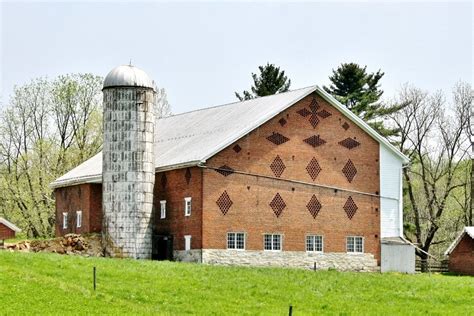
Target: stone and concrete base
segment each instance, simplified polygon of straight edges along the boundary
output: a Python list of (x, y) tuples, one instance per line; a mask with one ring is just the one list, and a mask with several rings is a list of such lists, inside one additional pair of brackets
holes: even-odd
[(246, 251), (214, 249), (198, 249), (200, 250), (180, 251), (174, 251), (175, 261), (201, 262), (206, 264), (248, 266), (288, 267), (309, 269), (313, 269), (316, 262), (316, 269), (321, 270), (335, 269), (341, 271), (356, 271), (373, 272), (380, 271), (376, 260), (372, 254), (322, 253), (313, 253), (293, 251), (283, 251), (279, 252), (246, 250)]

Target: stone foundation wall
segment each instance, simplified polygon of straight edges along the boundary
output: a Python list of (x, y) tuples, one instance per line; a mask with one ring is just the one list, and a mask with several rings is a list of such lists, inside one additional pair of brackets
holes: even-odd
[(213, 249), (204, 249), (202, 250), (180, 251), (174, 251), (175, 261), (200, 262), (207, 264), (225, 265), (246, 266), (256, 266), (289, 267), (296, 268), (313, 269), (316, 261), (316, 267), (321, 270), (334, 269), (341, 271), (355, 271), (372, 272), (381, 271), (377, 265), (377, 261), (372, 254), (322, 253), (311, 253), (295, 251), (284, 251), (280, 252), (262, 251), (254, 251), (250, 250), (244, 251)]
[(186, 262), (191, 262), (202, 263), (202, 250), (200, 249), (194, 249), (189, 251), (181, 250), (176, 250), (173, 252), (174, 258), (175, 261)]

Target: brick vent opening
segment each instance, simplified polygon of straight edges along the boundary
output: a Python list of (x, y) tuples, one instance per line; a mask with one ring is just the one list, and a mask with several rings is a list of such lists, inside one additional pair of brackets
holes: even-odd
[(163, 173), (161, 177), (161, 185), (163, 189), (165, 189), (167, 184), (167, 178), (165, 173)]
[(282, 174), (286, 168), (286, 166), (281, 158), (277, 155), (271, 164), (270, 167), (275, 176), (279, 178)]
[(234, 173), (234, 169), (233, 169), (227, 165), (224, 165), (215, 170), (215, 171), (226, 177)]
[(192, 174), (191, 176), (191, 172), (189, 168), (187, 168), (185, 174), (185, 179), (187, 184), (189, 185), (191, 178)]
[(358, 209), (358, 207), (350, 195), (348, 199), (347, 199), (343, 208), (345, 211), (349, 219), (352, 219)]
[(320, 146), (326, 143), (326, 141), (319, 136), (321, 135), (314, 135), (310, 137), (303, 140), (306, 143), (315, 148), (316, 147)]
[(280, 145), (290, 140), (282, 134), (273, 132), (272, 135), (268, 136), (267, 139), (268, 140), (276, 145)]
[(347, 138), (337, 143), (340, 145), (350, 150), (359, 146), (360, 146), (360, 143), (357, 141), (351, 138)]
[(355, 166), (351, 160), (349, 159), (342, 170), (342, 171), (349, 183), (351, 183), (356, 175), (357, 174), (357, 170)]
[(306, 167), (307, 172), (310, 176), (313, 181), (315, 180), (321, 171), (322, 169), (319, 164), (315, 157), (313, 157)]
[(307, 208), (308, 210), (313, 217), (315, 219), (322, 207), (321, 203), (319, 201), (315, 195), (313, 195), (309, 202), (308, 201)]
[(239, 153), (242, 149), (237, 143), (234, 147), (233, 145), (233, 150), (237, 153)]
[(217, 200), (216, 203), (218, 206), (223, 215), (226, 215), (229, 210), (233, 204), (233, 203), (228, 194), (226, 191), (224, 191)]
[(286, 204), (279, 193), (277, 193), (269, 204), (277, 218), (281, 215), (283, 211), (286, 207)]

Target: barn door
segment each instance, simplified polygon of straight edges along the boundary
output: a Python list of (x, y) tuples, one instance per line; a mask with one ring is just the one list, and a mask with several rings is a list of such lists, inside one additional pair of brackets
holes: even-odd
[(169, 235), (161, 235), (155, 234), (154, 236), (153, 234), (152, 247), (153, 247), (152, 252), (152, 260), (173, 260), (173, 236)]

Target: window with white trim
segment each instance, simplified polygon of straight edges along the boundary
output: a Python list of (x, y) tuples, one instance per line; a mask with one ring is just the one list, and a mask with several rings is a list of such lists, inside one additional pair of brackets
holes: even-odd
[(307, 235), (306, 238), (306, 251), (311, 252), (323, 252), (323, 237), (320, 235)]
[(280, 234), (265, 234), (264, 237), (264, 250), (269, 251), (281, 251), (282, 247), (282, 235)]
[(191, 214), (192, 202), (191, 197), (187, 197), (184, 199), (185, 205), (185, 216), (190, 216)]
[(81, 228), (82, 226), (82, 211), (76, 211), (76, 226), (77, 228)]
[(161, 200), (160, 203), (160, 219), (165, 219), (166, 217), (166, 200)]
[(238, 250), (244, 250), (245, 248), (245, 233), (241, 232), (231, 232), (227, 233), (227, 249)]
[(191, 250), (191, 235), (186, 235), (184, 236), (185, 242), (185, 249), (186, 251)]
[(68, 213), (66, 212), (61, 213), (63, 214), (63, 229), (67, 229), (68, 227)]
[(363, 237), (359, 236), (348, 236), (347, 239), (347, 246), (346, 246), (348, 254), (349, 253), (363, 253), (364, 251), (364, 241)]

